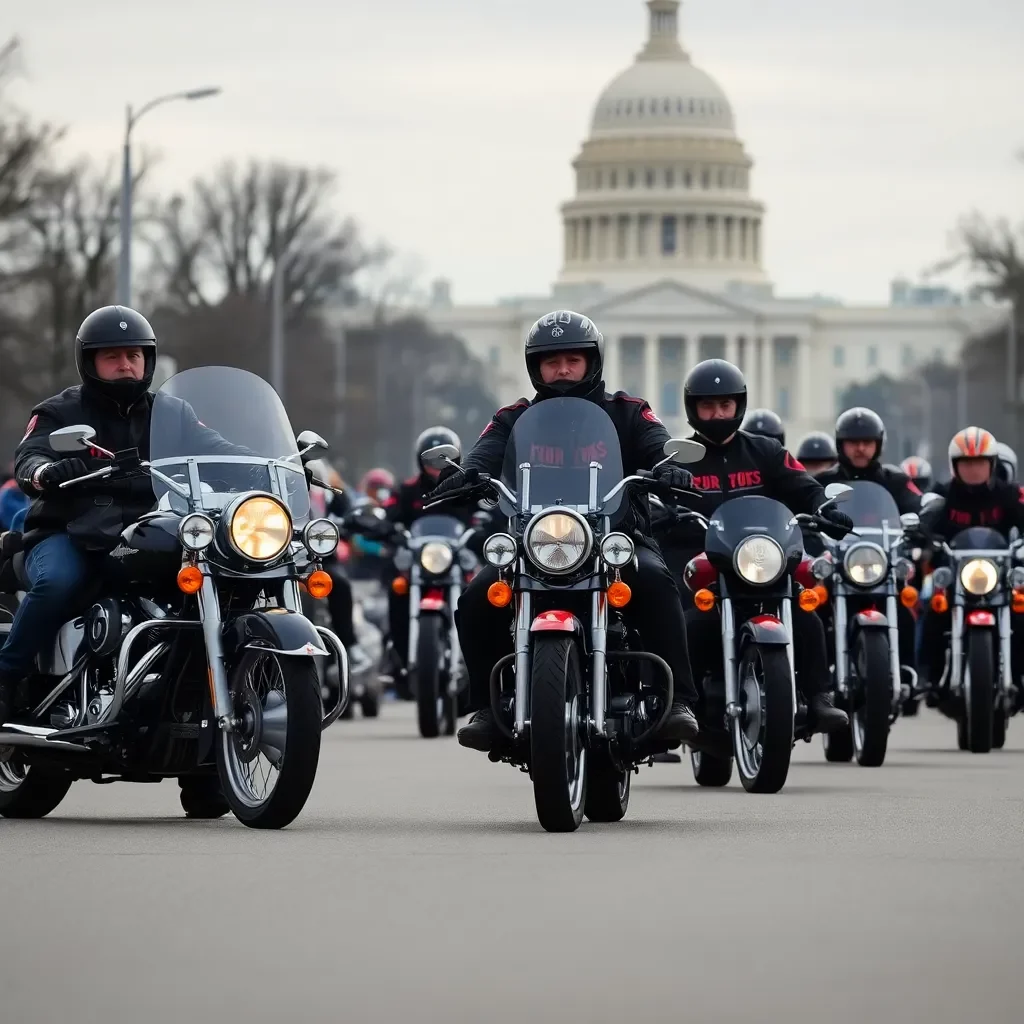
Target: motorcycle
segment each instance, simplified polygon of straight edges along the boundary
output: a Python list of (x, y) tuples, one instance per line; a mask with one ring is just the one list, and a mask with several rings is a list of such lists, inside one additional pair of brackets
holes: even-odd
[[(626, 627), (621, 614), (632, 596), (619, 571), (636, 557), (633, 538), (615, 528), (629, 509), (627, 487), (654, 488), (653, 474), (647, 471), (624, 477), (619, 442), (613, 422), (601, 407), (578, 398), (553, 398), (528, 408), (516, 421), (508, 441), (501, 478), (480, 477), (480, 487), (497, 498), (500, 510), (509, 522), (509, 533), (492, 533), (483, 544), (484, 561), (498, 570), (498, 580), (488, 588), (487, 600), (497, 608), (514, 607), (514, 650), (494, 664), (490, 678), (491, 707), (505, 742), (489, 756), (530, 772), (539, 824), (550, 832), (575, 831), (585, 816), (592, 821), (619, 821), (628, 809), (631, 772), (653, 756), (652, 739), (672, 706), (672, 672), (663, 660), (643, 650), (638, 635)], [(686, 439), (666, 444), (666, 460), (695, 461), (704, 456), (704, 446)], [(645, 688), (635, 667), (640, 660), (655, 663), (667, 682), (665, 689)], [(457, 452), (449, 445), (425, 452), (432, 465), (453, 465)], [(476, 487), (446, 496), (449, 501), (475, 491)]]
[[(841, 541), (823, 539), (829, 555), (815, 559), (798, 580), (806, 587), (821, 586), (830, 598), (830, 605), (823, 603), (831, 637), (837, 705), (849, 713), (851, 731), (821, 736), (827, 762), (848, 762), (854, 757), (861, 766), (881, 766), (885, 760), (890, 729), (906, 700), (912, 698), (917, 673), (899, 661), (898, 601), (909, 610), (917, 607), (918, 591), (908, 584), (913, 575), (913, 563), (902, 554), (905, 544), (903, 529), (916, 530), (920, 520), (915, 512), (901, 516), (893, 497), (882, 485), (869, 481), (851, 481), (852, 492), (844, 509), (854, 522), (854, 531)], [(903, 672), (911, 678), (904, 693)]]
[(793, 746), (798, 739), (810, 740), (806, 707), (796, 689), (793, 644), (793, 601), (796, 597), (802, 614), (813, 613), (822, 599), (814, 587), (798, 590), (795, 577), (805, 559), (801, 528), (827, 534), (837, 529), (820, 515), (827, 507), (849, 497), (850, 487), (832, 483), (826, 490), (827, 502), (813, 514), (793, 515), (783, 503), (756, 494), (723, 501), (708, 521), (693, 512), (687, 514), (706, 527), (705, 551), (689, 562), (684, 577), (698, 611), (707, 613), (719, 606), (723, 654), (722, 676), (705, 679), (704, 689), (709, 721), (724, 720), (729, 728), (733, 756), (721, 756), (706, 749), (690, 751), (694, 778), (700, 786), (725, 786), (731, 778), (733, 757), (746, 792), (773, 793), (780, 791), (787, 780)]
[(397, 547), (393, 560), (396, 574), (391, 583), (393, 592), (409, 596), (408, 673), (416, 699), (419, 731), (425, 739), (454, 734), (458, 718), (459, 696), (466, 684), (462, 655), (455, 626), (454, 612), (463, 589), (479, 567), (477, 558), (467, 545), (476, 533), (475, 528), (467, 528), (457, 519), (448, 515), (434, 514), (417, 519), (410, 529), (397, 534)]
[[(282, 828), (295, 819), (306, 802), (316, 777), (322, 731), (338, 717), (348, 699), (347, 652), (329, 629), (314, 626), (301, 613), (300, 587), (317, 597), (326, 597), (331, 584), (319, 561), (337, 545), (338, 529), (328, 520), (312, 520), (302, 457), (328, 446), (312, 431), (295, 437), (274, 388), (254, 374), (228, 367), (201, 367), (171, 377), (153, 399), (149, 461), (141, 461), (136, 450), (114, 453), (99, 448), (91, 425), (68, 426), (50, 433), (51, 448), (60, 453), (98, 452), (108, 464), (62, 486), (83, 488), (89, 480), (149, 476), (157, 507), (124, 529), (80, 605), (85, 611), (63, 624), (53, 648), (38, 655), (38, 674), (28, 681), (28, 710), (0, 726), (0, 815), (41, 818), (57, 807), (75, 780), (156, 782), (171, 776), (180, 779), (182, 806), (188, 816), (214, 818), (230, 811), (249, 828)], [(324, 713), (315, 660), (332, 652), (341, 682), (338, 703)], [(13, 567), (26, 591), (23, 559)]]
[(952, 612), (944, 672), (937, 686), (939, 711), (956, 721), (958, 748), (975, 753), (986, 753), (1004, 746), (1008, 719), (1017, 711), (1018, 684), (1013, 675), (1011, 648), (1011, 615), (1024, 612), (1024, 566), (1016, 565), (1024, 540), (1008, 544), (1001, 534), (987, 527), (972, 527), (959, 532), (950, 543), (940, 542), (937, 547), (949, 562), (933, 571), (930, 605), (938, 613)]

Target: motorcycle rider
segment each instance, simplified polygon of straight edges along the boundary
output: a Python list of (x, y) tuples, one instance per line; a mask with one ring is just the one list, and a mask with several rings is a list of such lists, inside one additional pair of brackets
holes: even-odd
[(932, 490), (934, 483), (934, 477), (931, 465), (927, 460), (920, 456), (912, 455), (903, 460), (899, 468), (913, 483), (922, 494)]
[(746, 434), (768, 437), (778, 441), (784, 448), (785, 444), (785, 429), (781, 418), (770, 409), (760, 408), (748, 412), (741, 428)]
[(360, 480), (359, 491), (364, 495), (377, 507), (382, 507), (395, 490), (396, 484), (394, 475), (385, 468), (377, 467), (367, 471)]
[[(724, 500), (747, 495), (764, 495), (784, 503), (794, 513), (814, 513), (827, 501), (824, 489), (778, 441), (741, 430), (747, 398), (747, 384), (739, 368), (723, 359), (710, 359), (695, 365), (684, 382), (684, 404), (688, 422), (707, 449), (705, 458), (691, 466), (694, 487), (703, 497), (684, 503), (708, 519)], [(823, 624), (817, 615), (796, 611), (793, 617), (793, 642), (798, 684), (807, 701), (812, 726), (823, 733), (847, 727), (847, 714), (835, 707), (829, 691), (829, 665)], [(722, 659), (721, 632), (712, 626), (712, 614), (690, 609), (686, 615), (690, 653), (695, 678), (699, 680)], [(825, 510), (823, 516), (838, 528), (849, 530), (853, 522), (834, 505)], [(692, 556), (704, 549), (704, 529), (695, 526), (691, 544)]]
[[(659, 483), (667, 487), (688, 487), (691, 474), (672, 461), (654, 469), (664, 458), (663, 448), (670, 436), (646, 401), (622, 393), (606, 394), (603, 377), (604, 337), (586, 316), (560, 309), (537, 320), (525, 341), (525, 361), (536, 394), (497, 411), (458, 471), (444, 477), (431, 499), (474, 485), (479, 473), (500, 474), (512, 426), (530, 405), (560, 396), (589, 400), (602, 407), (614, 423), (621, 444), (624, 474), (653, 468)], [(658, 738), (673, 744), (695, 738), (699, 729), (692, 708), (697, 700), (687, 658), (683, 612), (673, 580), (652, 539), (646, 501), (634, 493), (623, 529), (634, 534), (637, 564), (621, 570), (624, 580), (631, 586), (634, 597), (627, 609), (629, 620), (636, 624), (648, 650), (666, 660), (673, 674), (675, 697)], [(487, 590), (498, 578), (498, 570), (487, 564), (461, 595), (456, 620), (470, 681), (471, 722), (458, 732), (459, 743), (476, 750), (491, 751), (500, 741), (490, 704), (489, 677), (493, 665), (511, 648), (510, 627), (512, 608), (497, 609), (487, 601)]]
[(833, 438), (827, 433), (818, 431), (807, 435), (799, 444), (796, 454), (797, 459), (811, 476), (818, 477), (823, 473), (833, 468), (838, 460), (838, 456)]
[(996, 477), (1006, 483), (1014, 483), (1017, 479), (1018, 461), (1015, 451), (1008, 445), (1002, 442), (997, 442), (997, 452)]
[[(96, 310), (83, 321), (76, 335), (75, 360), (81, 383), (35, 405), (15, 456), (15, 475), (21, 489), (33, 499), (25, 519), (22, 543), (30, 587), (19, 607), (6, 642), (0, 650), (0, 723), (9, 715), (17, 685), (31, 672), (36, 652), (51, 643), (88, 582), (101, 570), (103, 557), (117, 545), (121, 531), (154, 506), (154, 490), (147, 474), (126, 472), (115, 479), (99, 479), (61, 489), (60, 485), (109, 464), (92, 449), (70, 458), (51, 449), (48, 435), (58, 428), (82, 424), (93, 426), (96, 444), (116, 454), (136, 450), (143, 461), (149, 458), (150, 425), (154, 396), (148, 391), (156, 368), (157, 340), (150, 323), (139, 312), (124, 306), (108, 306)], [(179, 419), (168, 416), (168, 425), (183, 432), (197, 450), (237, 454), (239, 449), (200, 422), (188, 403), (180, 402)]]
[(920, 511), (921, 490), (899, 469), (882, 464), (880, 460), (885, 438), (885, 428), (882, 419), (872, 410), (862, 407), (854, 407), (842, 413), (837, 419), (835, 433), (838, 463), (834, 468), (819, 475), (818, 479), (823, 486), (833, 483), (846, 483), (857, 480), (867, 480), (881, 485), (892, 495), (901, 514)]
[[(1024, 533), (1024, 489), (1018, 483), (999, 480), (997, 473), (999, 450), (996, 440), (989, 431), (971, 425), (954, 435), (948, 449), (951, 477), (942, 500), (929, 505), (921, 514), (921, 531), (925, 539), (939, 538), (948, 542), (964, 529), (981, 526), (996, 530), (1009, 542), (1011, 529), (1016, 528)], [(949, 630), (951, 611), (937, 612), (928, 605), (922, 625), (920, 656), (922, 675), (933, 687), (942, 676), (946, 654), (945, 633)], [(1023, 632), (1018, 629), (1014, 631), (1014, 649), (1015, 679), (1020, 677), (1019, 639)], [(934, 553), (933, 564), (943, 562), (942, 554)]]

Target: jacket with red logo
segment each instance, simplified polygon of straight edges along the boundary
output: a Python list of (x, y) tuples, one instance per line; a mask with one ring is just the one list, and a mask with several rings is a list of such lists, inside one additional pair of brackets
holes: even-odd
[(994, 481), (990, 487), (979, 489), (965, 487), (955, 478), (947, 486), (944, 499), (929, 506), (921, 515), (921, 526), (929, 535), (949, 541), (960, 532), (971, 527), (988, 527), (999, 532), (1009, 541), (1009, 531), (1015, 527), (1024, 534), (1024, 489), (1019, 484)]

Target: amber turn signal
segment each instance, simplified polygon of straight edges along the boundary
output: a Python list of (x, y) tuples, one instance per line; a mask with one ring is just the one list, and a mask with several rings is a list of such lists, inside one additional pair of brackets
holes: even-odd
[(829, 595), (827, 588), (824, 585), (819, 583), (813, 589), (814, 593), (816, 593), (818, 597), (819, 605), (827, 604)]
[(1019, 614), (1024, 612), (1024, 591), (1014, 590), (1012, 597), (1012, 611)]
[(818, 608), (820, 603), (819, 596), (816, 589), (804, 589), (800, 594), (798, 599), (799, 607), (806, 612), (813, 612)]
[(948, 600), (943, 590), (933, 594), (930, 602), (930, 606), (933, 611), (940, 614), (947, 612), (949, 608)]
[(399, 596), (404, 596), (408, 594), (409, 590), (409, 581), (404, 577), (400, 576), (393, 579), (391, 586), (392, 592)]
[(327, 572), (322, 570), (317, 570), (310, 575), (305, 581), (305, 586), (308, 593), (315, 599), (322, 599), (327, 597), (331, 592), (333, 588), (333, 580)]
[(702, 612), (707, 612), (713, 609), (715, 605), (715, 596), (713, 592), (707, 589), (700, 589), (694, 595), (694, 603), (698, 610)]
[(917, 606), (919, 598), (919, 593), (917, 589), (911, 586), (907, 586), (901, 589), (900, 599), (903, 606), (908, 609), (912, 609)]
[(609, 604), (616, 608), (623, 608), (628, 604), (631, 598), (631, 588), (625, 583), (621, 581), (615, 581), (607, 588), (607, 597)]
[(487, 593), (487, 599), (494, 607), (503, 608), (508, 606), (511, 602), (513, 594), (512, 589), (508, 584), (502, 581), (497, 581), (489, 586)]
[(177, 575), (177, 584), (179, 588), (183, 593), (191, 595), (196, 593), (201, 589), (203, 580), (202, 573), (198, 567), (193, 565), (186, 565), (181, 568)]

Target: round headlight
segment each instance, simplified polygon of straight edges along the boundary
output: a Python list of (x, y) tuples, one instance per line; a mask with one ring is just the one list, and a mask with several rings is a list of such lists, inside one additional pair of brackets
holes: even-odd
[(303, 532), (303, 539), (306, 546), (311, 553), (320, 557), (326, 557), (335, 551), (339, 542), (340, 536), (337, 526), (331, 521), (327, 519), (316, 519), (307, 524)]
[(183, 547), (190, 551), (196, 552), (204, 550), (212, 543), (214, 536), (214, 525), (211, 519), (205, 515), (194, 513), (184, 517), (179, 526), (179, 538)]
[(785, 564), (784, 554), (779, 544), (770, 537), (763, 535), (754, 535), (743, 541), (736, 550), (735, 559), (735, 568), (741, 578), (752, 584), (765, 585), (775, 582), (782, 574)]
[(960, 575), (962, 585), (971, 594), (977, 596), (985, 595), (994, 590), (998, 581), (998, 572), (994, 563), (987, 559), (971, 559), (962, 567)]
[(881, 548), (872, 544), (855, 544), (847, 550), (844, 560), (844, 572), (851, 582), (860, 586), (875, 586), (883, 579), (888, 568), (888, 558)]
[(490, 565), (500, 568), (506, 567), (514, 562), (516, 555), (516, 543), (513, 537), (507, 534), (501, 533), (488, 537), (483, 546), (483, 552), (485, 559)]
[(628, 536), (622, 533), (610, 533), (601, 540), (601, 554), (606, 564), (614, 568), (621, 568), (630, 562), (634, 556), (634, 544)]
[(525, 547), (532, 561), (539, 567), (551, 573), (569, 573), (579, 567), (586, 558), (591, 546), (590, 532), (583, 520), (565, 512), (548, 512), (536, 516), (527, 529), (525, 537)]
[(439, 542), (427, 542), (420, 551), (420, 564), (428, 572), (436, 575), (444, 573), (451, 567), (453, 560), (453, 552), (449, 545)]
[(238, 552), (247, 558), (257, 561), (269, 561), (277, 557), (285, 551), (292, 537), (292, 523), (289, 513), (281, 503), (269, 497), (255, 496), (240, 503), (233, 513), (230, 524), (230, 540)]

